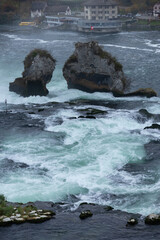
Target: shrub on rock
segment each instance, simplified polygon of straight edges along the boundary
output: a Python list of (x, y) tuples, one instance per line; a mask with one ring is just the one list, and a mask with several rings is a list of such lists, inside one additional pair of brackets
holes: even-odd
[(89, 217), (92, 217), (93, 213), (89, 210), (85, 210), (84, 212), (83, 210), (79, 216), (80, 219), (85, 219)]
[(55, 213), (51, 211), (47, 210), (38, 209), (34, 206), (32, 205), (28, 205), (17, 203), (17, 205), (15, 208), (12, 203), (8, 203), (3, 195), (0, 195), (0, 226), (7, 226), (11, 224), (19, 224), (27, 222), (34, 223), (39, 223), (43, 222), (52, 218)]
[(105, 51), (99, 46), (97, 42), (92, 41), (87, 43), (81, 43), (79, 42), (75, 44), (75, 50), (73, 54), (69, 58), (66, 62), (63, 68), (63, 77), (67, 80), (68, 88), (74, 88), (82, 90), (88, 92), (97, 92), (95, 91), (104, 92), (109, 92), (114, 90), (123, 91), (126, 85), (126, 80), (123, 72), (123, 68), (121, 64), (113, 57), (109, 53)]

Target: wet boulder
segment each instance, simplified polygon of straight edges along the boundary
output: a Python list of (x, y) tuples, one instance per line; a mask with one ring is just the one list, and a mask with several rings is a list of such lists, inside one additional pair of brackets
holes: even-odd
[(152, 214), (148, 215), (145, 219), (145, 224), (152, 225), (160, 225), (160, 215), (158, 214)]
[(127, 222), (126, 226), (133, 226), (137, 224), (138, 224), (138, 220), (135, 218), (130, 218)]
[[(13, 170), (11, 171), (21, 168), (27, 168), (30, 166), (25, 163), (21, 162), (14, 162), (13, 160), (6, 158), (5, 158), (1, 160), (0, 163), (0, 167), (4, 172), (4, 168), (6, 172), (8, 170)], [(1, 173), (1, 169), (0, 171)]]
[(87, 43), (81, 43), (79, 42), (75, 44), (75, 50), (73, 54), (69, 58), (64, 65), (63, 70), (63, 75), (67, 82), (69, 88), (75, 88), (83, 91), (90, 92), (110, 92), (114, 90), (122, 91), (123, 92), (125, 88), (126, 84), (126, 80), (123, 71), (122, 65), (113, 57), (109, 53), (105, 51), (99, 46), (97, 42), (92, 41)]
[(22, 77), (18, 78), (16, 78), (14, 82), (10, 83), (9, 90), (15, 92), (20, 95), (25, 97), (32, 96), (38, 96), (36, 95), (42, 96), (46, 96), (48, 93), (48, 89), (46, 88), (46, 84), (50, 82), (52, 77), (53, 72), (55, 68), (56, 61), (55, 60), (46, 50), (36, 49), (32, 51), (26, 56), (26, 57), (24, 61), (24, 72), (22, 73)]
[(144, 129), (155, 129), (160, 130), (160, 125), (155, 123), (156, 124), (153, 124), (150, 126), (145, 127)]
[(155, 114), (150, 113), (145, 109), (140, 109), (139, 112), (141, 115), (147, 119), (151, 119), (154, 115)]
[(89, 217), (92, 217), (93, 215), (93, 214), (90, 210), (86, 210), (82, 212), (81, 212), (79, 216), (80, 219), (85, 219)]

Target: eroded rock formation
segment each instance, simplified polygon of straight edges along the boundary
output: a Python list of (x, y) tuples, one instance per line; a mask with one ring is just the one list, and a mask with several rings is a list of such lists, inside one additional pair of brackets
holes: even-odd
[(51, 81), (53, 70), (54, 72), (56, 60), (55, 62), (55, 60), (47, 51), (39, 49), (34, 49), (36, 50), (31, 51), (26, 57), (24, 61), (24, 72), (22, 73), (22, 77), (18, 78), (16, 78), (14, 82), (10, 83), (9, 90), (21, 95), (25, 97), (32, 96), (40, 95), (41, 96), (46, 96), (48, 93), (48, 89), (47, 91), (46, 84)]
[(68, 88), (74, 88), (82, 90), (88, 92), (94, 92), (98, 91), (100, 92), (121, 91), (122, 93), (125, 88), (126, 80), (123, 72), (122, 65), (118, 61), (100, 47), (97, 42), (92, 41), (87, 43), (79, 43), (81, 42), (75, 44), (75, 51), (66, 62), (63, 68), (63, 74), (65, 79), (67, 80)]

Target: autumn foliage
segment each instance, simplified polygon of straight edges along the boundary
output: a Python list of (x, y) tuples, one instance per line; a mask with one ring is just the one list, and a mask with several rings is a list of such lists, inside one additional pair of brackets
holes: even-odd
[(154, 4), (158, 2), (158, 0), (118, 0), (119, 4), (125, 6), (129, 7), (129, 11), (132, 12), (136, 13), (137, 12), (143, 12), (153, 8)]

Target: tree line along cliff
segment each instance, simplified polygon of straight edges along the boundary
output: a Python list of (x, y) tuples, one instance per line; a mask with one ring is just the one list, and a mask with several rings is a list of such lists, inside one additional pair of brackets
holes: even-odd
[(118, 0), (119, 5), (128, 7), (130, 11), (131, 12), (135, 13), (140, 12), (144, 12), (148, 10), (148, 9), (152, 9), (154, 5), (155, 4), (159, 1), (157, 0), (139, 0), (141, 1), (137, 0)]
[[(35, 0), (0, 0), (0, 23), (3, 23), (14, 20), (15, 19), (22, 19), (20, 20), (29, 19), (30, 17), (30, 11), (32, 2), (37, 1)], [(73, 9), (78, 10), (82, 10), (83, 6), (83, 4), (85, 0), (41, 0), (48, 3), (48, 5), (68, 5)]]
[[(7, 23), (5, 22), (11, 21), (15, 19), (21, 19), (21, 20), (30, 18), (30, 15), (31, 3), (37, 0), (0, 0), (0, 23)], [(116, 0), (118, 4), (118, 5), (122, 6), (129, 7), (129, 11), (136, 13), (142, 11), (142, 12), (147, 10), (148, 9), (153, 7), (153, 5), (159, 0), (140, 0), (142, 1), (136, 0)], [(48, 3), (48, 5), (69, 5), (72, 9), (73, 10), (77, 10), (82, 11), (83, 9), (83, 5), (86, 0), (42, 0)]]

